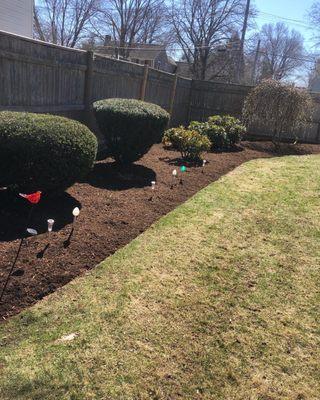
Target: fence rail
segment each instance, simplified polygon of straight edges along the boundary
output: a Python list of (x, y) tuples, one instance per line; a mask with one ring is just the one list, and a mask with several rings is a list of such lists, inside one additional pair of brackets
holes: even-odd
[[(50, 44), (0, 31), (0, 110), (7, 110), (58, 113), (86, 121), (85, 112), (89, 112), (95, 100), (114, 97), (142, 99), (158, 104), (171, 113), (171, 125), (187, 124), (191, 120), (203, 120), (214, 114), (231, 114), (240, 117), (245, 97), (252, 87), (247, 86), (192, 80), (129, 62), (112, 59), (85, 51)], [(315, 110), (313, 123), (305, 129), (298, 132), (299, 139), (308, 142), (320, 142), (320, 94), (312, 94), (315, 102)], [(268, 132), (257, 130), (258, 135), (271, 136)]]

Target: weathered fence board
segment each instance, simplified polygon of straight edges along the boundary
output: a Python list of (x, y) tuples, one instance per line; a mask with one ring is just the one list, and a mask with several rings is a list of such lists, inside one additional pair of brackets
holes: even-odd
[[(146, 101), (156, 103), (171, 112), (171, 125), (176, 126), (182, 124), (186, 125), (190, 120), (204, 120), (215, 114), (231, 114), (240, 117), (244, 99), (252, 87), (212, 82), (194, 81), (132, 63), (108, 58), (88, 52), (45, 43), (0, 31), (0, 110), (26, 111), (59, 113), (82, 120), (83, 122), (94, 121), (91, 116), (85, 117), (86, 112), (91, 110), (93, 102), (100, 99), (113, 97), (128, 98), (142, 98)], [(320, 94), (313, 94), (315, 106), (313, 122), (308, 128), (297, 132), (299, 139), (309, 142), (320, 142)], [(270, 136), (269, 132), (256, 128), (255, 133), (261, 136)]]

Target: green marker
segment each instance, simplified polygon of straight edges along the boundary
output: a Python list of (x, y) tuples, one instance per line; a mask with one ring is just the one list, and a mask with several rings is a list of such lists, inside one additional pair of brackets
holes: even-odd
[(181, 172), (186, 172), (187, 168), (185, 166), (181, 166), (180, 168)]

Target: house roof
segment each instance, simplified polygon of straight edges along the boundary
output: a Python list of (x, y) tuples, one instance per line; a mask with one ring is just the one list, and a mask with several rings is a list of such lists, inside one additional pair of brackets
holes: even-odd
[(168, 56), (167, 57), (169, 64), (176, 66), (177, 66), (177, 63), (172, 57)]
[[(154, 44), (143, 44), (137, 43), (132, 45), (129, 52), (129, 56), (131, 59), (148, 60), (154, 60), (162, 52), (166, 53), (166, 48), (164, 45)], [(108, 54), (113, 55), (118, 45), (116, 42), (112, 41), (106, 46), (99, 46), (96, 51), (104, 54)], [(173, 62), (175, 65), (174, 59)], [(168, 62), (172, 63), (171, 61)]]
[(166, 52), (165, 46), (161, 45), (149, 44), (135, 44), (136, 49), (134, 48), (130, 49), (129, 56), (129, 57), (133, 59), (148, 60), (153, 60), (162, 52)]

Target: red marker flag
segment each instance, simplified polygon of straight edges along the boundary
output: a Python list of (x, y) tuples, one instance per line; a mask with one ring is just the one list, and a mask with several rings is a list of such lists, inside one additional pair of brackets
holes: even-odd
[(19, 193), (20, 196), (26, 199), (31, 203), (33, 204), (37, 204), (40, 201), (41, 197), (41, 191), (37, 191), (37, 192), (29, 194), (25, 194)]

